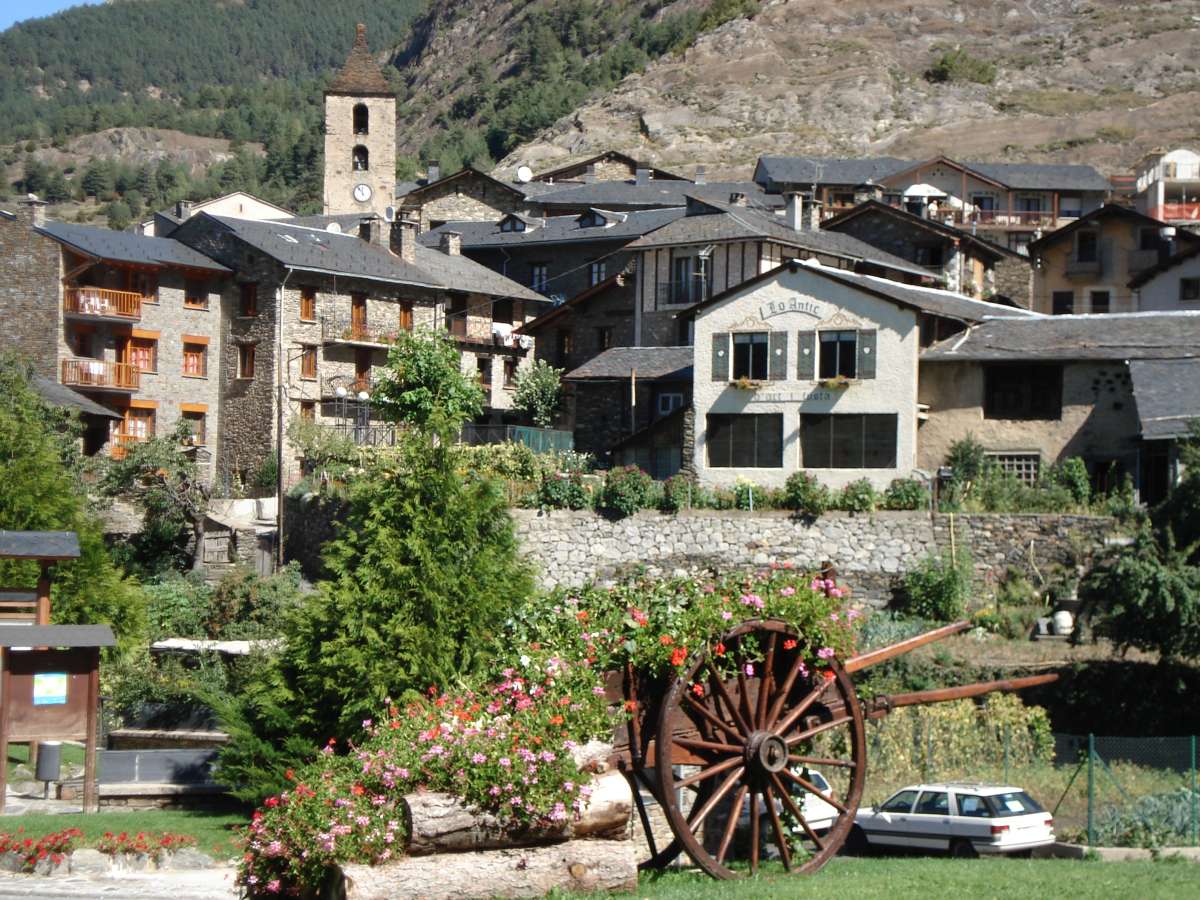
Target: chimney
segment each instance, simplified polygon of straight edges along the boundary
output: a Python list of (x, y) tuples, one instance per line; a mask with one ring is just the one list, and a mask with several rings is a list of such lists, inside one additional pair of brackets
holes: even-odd
[(651, 171), (647, 168), (639, 168), (636, 169), (635, 176), (635, 183), (639, 185), (649, 184), (651, 180)]
[(810, 231), (820, 231), (821, 211), (822, 204), (810, 194), (805, 196), (805, 200), (802, 217), (803, 230)]
[(17, 203), (20, 209), (20, 216), (22, 220), (32, 226), (40, 226), (44, 224), (46, 202), (40, 200), (35, 194), (31, 193)]
[(433, 183), (441, 179), (440, 167), (440, 162), (437, 160), (430, 160), (427, 164), (426, 183)]
[(175, 211), (176, 217), (182, 221), (188, 220), (192, 215), (192, 205), (191, 201), (183, 200), (179, 200), (176, 204)]
[(416, 258), (416, 247), (419, 222), (403, 217), (397, 220), (396, 225), (392, 232), (392, 249), (400, 258), (403, 262), (415, 264)]
[(702, 165), (696, 167), (694, 183), (698, 185), (702, 185), (706, 184), (706, 167)]
[(741, 192), (732, 192), (729, 197), (729, 203), (734, 206), (744, 207), (748, 206), (746, 194)]
[(452, 231), (442, 231), (439, 248), (444, 254), (451, 256), (459, 256), (461, 253), (461, 233)]
[(586, 167), (585, 171), (582, 177), (582, 181), (585, 183), (592, 183), (596, 182), (595, 163), (589, 163)]
[(800, 192), (790, 191), (785, 194), (785, 216), (787, 227), (795, 231), (805, 231), (803, 218), (804, 210), (804, 201), (803, 196)]
[(391, 224), (375, 214), (360, 219), (359, 236), (371, 244), (385, 248), (390, 248), (390, 240)]

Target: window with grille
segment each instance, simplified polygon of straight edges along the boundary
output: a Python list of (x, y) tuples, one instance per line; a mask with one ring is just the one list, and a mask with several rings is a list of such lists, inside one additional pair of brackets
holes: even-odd
[(316, 346), (310, 345), (303, 345), (301, 355), (301, 377), (310, 380), (316, 379), (317, 375), (317, 350)]
[(764, 380), (768, 378), (769, 339), (767, 332), (756, 332), (752, 333), (734, 333), (733, 338), (733, 363), (732, 376), (734, 380), (745, 378), (752, 380)]
[(804, 468), (857, 468), (882, 469), (895, 468), (897, 464), (897, 431), (898, 417), (894, 414), (802, 414), (800, 431), (801, 463)]
[(828, 379), (841, 377), (852, 379), (857, 376), (857, 350), (858, 332), (854, 330), (846, 331), (823, 331), (819, 333), (820, 342), (819, 359), (819, 378)]
[(716, 468), (746, 467), (763, 468), (782, 468), (783, 418), (782, 414), (709, 414), (707, 418), (706, 439), (709, 467)]
[(1041, 457), (1039, 453), (1008, 453), (990, 452), (986, 454), (989, 461), (999, 469), (1014, 476), (1030, 486), (1035, 485), (1038, 481), (1040, 474)]
[(183, 375), (193, 377), (204, 377), (207, 373), (207, 347), (202, 344), (184, 342), (183, 347)]
[(312, 288), (302, 288), (300, 299), (300, 311), (299, 316), (302, 321), (316, 321), (316, 291)]

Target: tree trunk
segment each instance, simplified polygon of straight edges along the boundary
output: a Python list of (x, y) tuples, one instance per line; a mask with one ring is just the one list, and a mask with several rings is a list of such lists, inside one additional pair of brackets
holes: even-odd
[(206, 513), (200, 512), (193, 520), (193, 531), (194, 547), (192, 563), (191, 567), (192, 571), (204, 571), (204, 558), (205, 521)]
[(334, 897), (346, 900), (405, 900), (409, 898), (438, 898), (442, 900), (472, 900), (476, 898), (514, 898), (541, 897), (553, 889), (576, 892), (610, 891), (629, 892), (637, 889), (636, 847), (633, 841), (571, 841), (550, 847), (485, 851), (463, 854), (405, 858), (376, 867), (353, 865), (342, 867), (343, 880), (340, 891), (335, 889)]
[(574, 837), (626, 840), (632, 808), (632, 795), (626, 778), (616, 771), (597, 776), (591, 782), (592, 794), (577, 820), (570, 819), (562, 824), (529, 828), (519, 832), (504, 829), (493, 816), (465, 807), (458, 798), (445, 793), (424, 792), (407, 795), (405, 799), (410, 815), (410, 835), (407, 853), (411, 856), (540, 845), (562, 842)]

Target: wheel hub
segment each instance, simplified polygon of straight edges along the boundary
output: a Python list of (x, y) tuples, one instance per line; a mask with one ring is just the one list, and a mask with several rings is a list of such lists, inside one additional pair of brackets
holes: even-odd
[(768, 773), (777, 773), (787, 765), (788, 747), (783, 738), (769, 731), (759, 731), (752, 735), (746, 749), (747, 764), (753, 770)]

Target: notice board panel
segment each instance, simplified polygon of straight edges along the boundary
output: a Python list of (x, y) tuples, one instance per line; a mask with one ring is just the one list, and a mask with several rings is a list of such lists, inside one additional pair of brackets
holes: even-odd
[(89, 679), (98, 662), (98, 651), (95, 647), (78, 649), (4, 650), (9, 675), (8, 688), (11, 695), (3, 698), (8, 720), (8, 742), (86, 739), (88, 730)]

